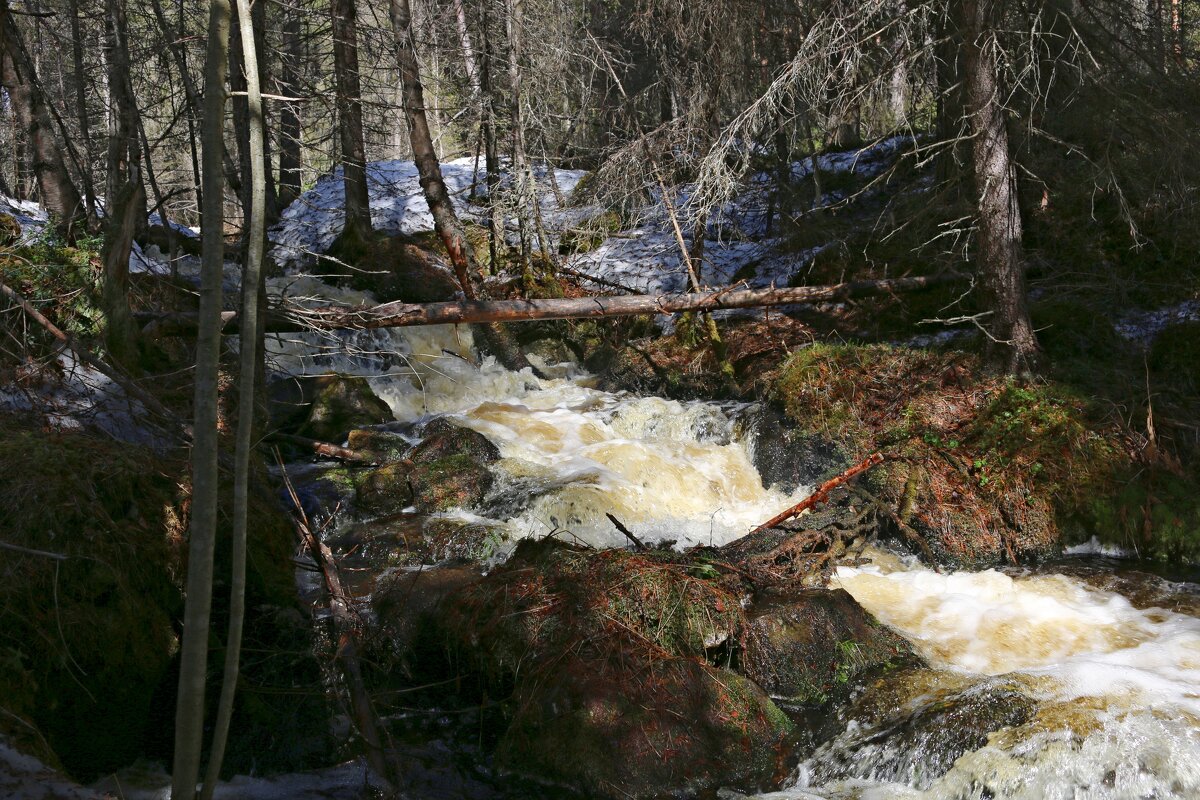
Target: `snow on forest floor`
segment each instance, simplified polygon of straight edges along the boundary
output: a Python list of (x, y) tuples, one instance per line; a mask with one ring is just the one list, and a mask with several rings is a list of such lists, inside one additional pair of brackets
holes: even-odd
[[(707, 227), (700, 283), (711, 286), (725, 286), (740, 278), (753, 287), (784, 284), (824, 248), (816, 247), (799, 252), (782, 252), (781, 241), (767, 233), (767, 214), (773, 190), (773, 177), (761, 173), (752, 178), (747, 189), (713, 216)], [(637, 210), (629, 227), (611, 234), (592, 250), (567, 257), (565, 266), (639, 292), (653, 294), (686, 291), (687, 273), (667, 210), (658, 190), (647, 192), (653, 202)], [(277, 245), (272, 254), (274, 261), (289, 270), (305, 269), (328, 249), (344, 225), (342, 174), (339, 167), (286, 209), (269, 234)], [(373, 225), (382, 232), (412, 234), (433, 230), (433, 221), (425, 202), (414, 163), (407, 161), (381, 161), (368, 164), (368, 185)], [(541, 165), (534, 167), (541, 216), (554, 253), (563, 234), (600, 216), (606, 209), (592, 205), (574, 205), (570, 196), (585, 175), (584, 171), (554, 169), (552, 183), (549, 169)], [(810, 178), (815, 167), (825, 174), (852, 174), (866, 179), (879, 175), (911, 141), (909, 137), (894, 137), (863, 148), (806, 158), (791, 165), (794, 181)], [(486, 225), (487, 207), (469, 202), (472, 187), (481, 195), (485, 193), (482, 167), (471, 157), (443, 162), (442, 172), (456, 209), (462, 218)], [(673, 200), (681, 215), (687, 215), (692, 187), (684, 185)], [(515, 242), (517, 220), (506, 218), (506, 237)], [(845, 199), (833, 191), (823, 198), (824, 205)]]

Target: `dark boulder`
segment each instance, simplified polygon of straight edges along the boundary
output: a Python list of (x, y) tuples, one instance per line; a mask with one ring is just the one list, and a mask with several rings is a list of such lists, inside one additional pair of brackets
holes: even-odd
[(275, 430), (295, 433), (309, 438), (337, 443), (343, 442), (351, 429), (392, 421), (393, 417), (390, 407), (374, 393), (365, 377), (341, 375), (310, 377), (289, 377), (273, 382), (268, 388), (268, 411), (270, 427)]
[(821, 704), (833, 698), (846, 695), (855, 684), (871, 672), (920, 661), (906, 641), (890, 630), (882, 626), (843, 589), (812, 589), (756, 599), (750, 610), (743, 664), (743, 671), (773, 697), (803, 704)]

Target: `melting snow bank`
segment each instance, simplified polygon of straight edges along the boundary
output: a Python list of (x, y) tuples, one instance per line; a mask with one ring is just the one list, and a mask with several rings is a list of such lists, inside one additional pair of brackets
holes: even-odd
[[(269, 238), (277, 245), (271, 254), (276, 263), (286, 268), (296, 269), (313, 265), (317, 255), (326, 252), (344, 227), (344, 189), (341, 166), (318, 180), (314, 187), (303, 194), (282, 213), (280, 222), (270, 229)], [(409, 235), (433, 230), (433, 220), (422, 191), (414, 162), (402, 160), (370, 162), (367, 167), (368, 194), (374, 228), (383, 233)], [(482, 223), (486, 222), (486, 210), (468, 202), (472, 186), (481, 194), (486, 194), (485, 177), (475, 158), (465, 157), (441, 163), (442, 174), (456, 211), (462, 218)], [(554, 214), (561, 211), (556, 200), (560, 193), (568, 197), (585, 173), (581, 171), (554, 169), (553, 185), (546, 167), (534, 167), (543, 213), (551, 216), (547, 223), (555, 222)]]
[[(884, 764), (885, 745), (898, 729), (859, 719), (800, 766), (793, 788), (760, 798), (935, 798), (939, 800), (986, 798), (1194, 798), (1200, 792), (1200, 618), (1158, 607), (1138, 608), (1123, 595), (1091, 587), (1079, 580), (1055, 574), (1012, 576), (994, 572), (939, 574), (924, 568), (883, 563), (859, 568), (839, 568), (835, 580), (882, 621), (900, 631), (945, 676), (924, 695), (914, 693), (913, 706), (934, 715), (965, 695), (984, 697), (998, 688), (1030, 698), (1035, 705), (1031, 713), (991, 732), (982, 743), (956, 756), (946, 772), (922, 776), (919, 769), (906, 780), (896, 778), (894, 761)], [(829, 778), (829, 757), (850, 744), (857, 746), (857, 763)], [(1194, 584), (1171, 584), (1178, 607), (1194, 610)], [(920, 743), (935, 754), (956, 732), (948, 726)], [(919, 767), (924, 751), (905, 754)], [(1144, 575), (1158, 586), (1166, 582)]]
[[(23, 246), (31, 245), (41, 239), (49, 220), (47, 213), (38, 203), (31, 201), (22, 201), (0, 194), (0, 214), (8, 214), (20, 225), (20, 236), (17, 243)], [(164, 256), (153, 246), (145, 252), (137, 242), (133, 242), (130, 257), (129, 268), (132, 273), (145, 273), (161, 275), (170, 275), (170, 269)], [(198, 236), (197, 232), (191, 229), (171, 222), (172, 229), (192, 239)], [(151, 214), (148, 218), (150, 225), (160, 225), (164, 222), (158, 214)], [(97, 210), (102, 212), (102, 198), (96, 198), (100, 205)]]
[[(754, 288), (785, 283), (830, 244), (790, 253), (780, 251), (781, 240), (767, 234), (767, 213), (774, 191), (773, 176), (763, 173), (751, 176), (742, 192), (711, 218), (705, 234), (705, 256), (700, 281), (716, 287), (743, 279)], [(631, 290), (648, 293), (678, 292), (687, 289), (687, 275), (666, 209), (658, 190), (650, 187), (651, 203), (636, 211), (627, 229), (610, 234), (595, 249), (568, 257), (566, 265), (580, 272), (615, 282)], [(344, 225), (344, 191), (340, 166), (285, 210), (279, 223), (270, 230), (275, 262), (294, 271), (313, 265), (318, 254), (326, 252)], [(434, 229), (413, 162), (394, 160), (369, 163), (367, 177), (373, 226), (384, 233), (412, 235)], [(569, 198), (586, 173), (538, 165), (533, 168), (543, 222), (555, 250), (562, 234), (599, 216), (606, 210), (598, 206), (571, 206)], [(866, 180), (881, 174), (913, 141), (911, 137), (897, 136), (857, 149), (810, 157), (792, 165), (792, 180), (799, 181), (812, 177), (814, 166), (825, 174), (851, 174)], [(458, 213), (462, 218), (486, 225), (486, 208), (469, 203), (471, 188), (482, 193), (484, 180), (475, 159), (469, 157), (443, 162), (442, 173)], [(694, 187), (678, 187), (675, 202), (685, 215)], [(828, 193), (820, 202), (827, 205), (845, 199), (843, 193)], [(508, 237), (512, 242), (515, 220), (507, 221)]]

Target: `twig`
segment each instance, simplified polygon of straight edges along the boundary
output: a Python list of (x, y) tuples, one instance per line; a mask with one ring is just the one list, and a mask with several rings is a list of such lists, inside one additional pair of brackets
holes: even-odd
[(606, 516), (618, 530), (634, 544), (636, 550), (641, 551), (645, 551), (648, 549), (621, 521), (612, 514), (606, 512)]
[(857, 464), (821, 484), (810, 496), (752, 530), (751, 535), (770, 528), (775, 527), (826, 500), (830, 491), (859, 474), (882, 462), (884, 459), (881, 453), (876, 452)]
[(28, 555), (32, 555), (62, 561), (68, 560), (69, 556), (62, 554), (25, 547), (13, 544), (0, 540), (0, 549), (4, 549), (13, 551)]

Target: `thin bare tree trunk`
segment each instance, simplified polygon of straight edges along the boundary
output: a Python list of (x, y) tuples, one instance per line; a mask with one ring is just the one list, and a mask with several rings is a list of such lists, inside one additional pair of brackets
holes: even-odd
[(481, 90), (481, 84), (479, 70), (476, 62), (475, 53), (470, 34), (465, 7), (463, 0), (453, 0), (457, 31), (462, 52), (469, 85), (471, 89), (473, 97), (479, 97)]
[[(301, 124), (299, 103), (284, 101), (280, 110), (279, 149), (279, 189), (278, 202), (281, 209), (289, 205), (299, 196), (301, 189)], [(301, 57), (301, 16), (297, 9), (287, 7), (283, 10), (284, 16), (282, 31), (282, 69), (280, 75), (280, 92), (286, 97), (295, 97), (298, 90), (298, 67)]]
[(995, 361), (1010, 373), (1023, 373), (1036, 365), (1038, 347), (1028, 312), (1023, 264), (1022, 235), (1015, 170), (1011, 156), (995, 50), (995, 0), (962, 0), (967, 30), (964, 58), (967, 110), (972, 126), (973, 167), (978, 213), (978, 267), (985, 296), (985, 308), (990, 314), (987, 324)]
[(476, 299), (470, 276), (477, 271), (473, 250), (452, 205), (434, 148), (426, 111), (423, 87), (411, 29), (412, 18), (409, 0), (392, 0), (390, 9), (403, 96), (403, 104), (409, 131), (409, 139), (423, 192), (433, 218), (436, 232), (446, 248), (465, 299)]
[(217, 393), (222, 295), (223, 233), (223, 135), (227, 57), (231, 11), (228, 0), (210, 0), (203, 124), (203, 167), (202, 266), (194, 409), (195, 415), (192, 455), (192, 493), (187, 585), (179, 686), (175, 725), (175, 752), (171, 795), (174, 800), (194, 800), (202, 747), (209, 630), (213, 576), (213, 557), (217, 521), (218, 475)]
[(7, 0), (0, 0), (0, 83), (8, 93), (16, 122), (24, 134), (33, 158), (33, 170), (38, 186), (40, 201), (65, 239), (71, 241), (86, 230), (86, 206), (67, 171), (46, 102), (36, 82), (36, 74), (26, 52)]
[(83, 141), (84, 161), (81, 176), (84, 189), (87, 215), (91, 221), (96, 218), (96, 199), (92, 171), (94, 161), (89, 118), (85, 89), (85, 74), (82, 33), (80, 21), (79, 0), (70, 0), (69, 11), (71, 18), (72, 52), (76, 110), (81, 137)]
[(370, 237), (372, 230), (366, 174), (366, 162), (363, 129), (358, 54), (356, 12), (354, 0), (332, 0), (331, 7), (334, 44), (334, 73), (345, 199), (345, 225), (343, 236), (348, 240), (362, 241)]
[(219, 777), (227, 742), (239, 675), (240, 654), (245, 614), (248, 491), (250, 458), (256, 425), (255, 402), (259, 361), (259, 290), (265, 244), (267, 193), (264, 120), (257, 45), (250, 0), (238, 0), (240, 36), (246, 92), (249, 179), (248, 214), (244, 263), (239, 358), (239, 404), (235, 444), (229, 625), (222, 686), (206, 777), (200, 800), (211, 800)]
[(137, 363), (136, 329), (130, 313), (129, 300), (129, 261), (134, 237), (146, 224), (146, 197), (141, 175), (141, 146), (138, 134), (138, 116), (130, 75), (127, 44), (128, 28), (123, 0), (106, 0), (105, 19), (109, 95), (115, 106), (109, 115), (106, 196), (102, 258), (104, 269), (103, 304), (106, 320), (106, 340), (109, 357), (127, 370), (136, 371)]
[[(427, 117), (423, 90), (411, 27), (412, 19), (409, 0), (391, 0), (391, 19), (396, 40), (399, 69), (404, 95), (404, 107), (410, 134), (410, 142), (424, 195), (434, 220), (436, 231), (447, 250), (465, 298), (469, 301), (476, 299), (471, 278), (478, 270), (473, 248), (467, 239), (448, 194), (434, 149)], [(507, 333), (496, 326), (486, 326), (482, 333), (499, 360), (512, 370), (531, 366)]]
[(500, 171), (499, 153), (497, 140), (494, 77), (495, 55), (489, 24), (488, 3), (483, 2), (482, 9), (483, 62), (481, 72), (481, 125), (485, 156), (486, 183), (488, 196), (489, 258), (490, 271), (494, 274), (499, 270), (499, 258), (504, 245), (504, 222), (499, 203)]

